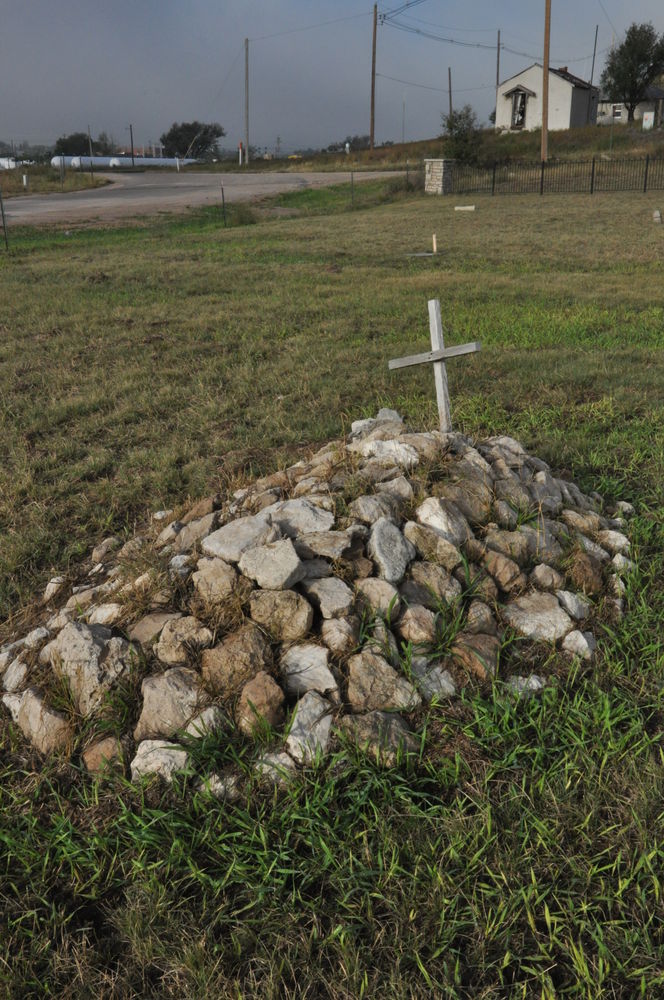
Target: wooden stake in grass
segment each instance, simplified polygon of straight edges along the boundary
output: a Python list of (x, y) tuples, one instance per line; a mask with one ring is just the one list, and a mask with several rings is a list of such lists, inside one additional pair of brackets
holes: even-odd
[(430, 325), (431, 352), (390, 360), (388, 364), (389, 371), (425, 363), (433, 363), (434, 375), (441, 431), (446, 433), (452, 430), (446, 367), (445, 359), (477, 352), (481, 349), (480, 342), (474, 342), (445, 348), (440, 305), (439, 300), (429, 300), (428, 304)]
[(437, 240), (435, 232), (432, 236), (432, 246), (433, 254), (437, 254)]
[(2, 196), (2, 192), (0, 188), (0, 211), (2, 222), (6, 250), (9, 251), (8, 237), (7, 230), (6, 220), (4, 208), (4, 204)]

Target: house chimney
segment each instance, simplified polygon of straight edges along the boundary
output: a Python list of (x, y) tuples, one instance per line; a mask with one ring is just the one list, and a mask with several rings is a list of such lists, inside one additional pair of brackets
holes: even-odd
[(559, 72), (566, 73), (568, 72), (568, 67), (566, 66), (562, 67), (559, 67)]

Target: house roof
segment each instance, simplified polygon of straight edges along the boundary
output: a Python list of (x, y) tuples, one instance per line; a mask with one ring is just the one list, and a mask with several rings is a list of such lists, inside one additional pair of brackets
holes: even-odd
[(522, 85), (517, 85), (505, 92), (503, 96), (507, 98), (511, 97), (516, 92), (524, 93), (532, 97), (536, 96), (536, 93), (528, 88)]
[[(590, 84), (586, 81), (568, 72), (567, 67), (563, 67), (556, 69), (550, 66), (549, 73), (557, 76), (576, 87), (587, 90), (590, 89)], [(535, 62), (511, 77), (501, 82), (500, 87), (511, 81), (519, 78), (529, 70), (536, 67), (542, 70), (542, 64)], [(593, 91), (599, 88), (593, 87)]]

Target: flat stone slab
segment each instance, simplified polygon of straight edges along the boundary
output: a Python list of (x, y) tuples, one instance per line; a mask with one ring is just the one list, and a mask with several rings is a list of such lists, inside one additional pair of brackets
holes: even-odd
[(398, 527), (391, 521), (386, 518), (380, 518), (372, 527), (368, 547), (368, 554), (375, 563), (379, 576), (391, 583), (398, 583), (403, 577), (410, 562), (415, 558), (416, 552), (415, 548), (404, 536)]
[(282, 655), (280, 663), (281, 674), (286, 692), (290, 695), (298, 696), (314, 690), (338, 700), (338, 685), (328, 665), (329, 652), (326, 647), (310, 643), (301, 645), (293, 646)]
[(302, 588), (306, 596), (319, 611), (325, 619), (344, 617), (351, 611), (354, 600), (353, 592), (343, 581), (333, 576), (326, 578), (304, 583)]
[(333, 513), (324, 509), (306, 498), (300, 498), (291, 500), (280, 501), (263, 509), (259, 516), (264, 517), (269, 516), (273, 524), (279, 528), (284, 535), (293, 538), (304, 533), (327, 531), (333, 528), (335, 518)]
[(412, 711), (421, 705), (421, 698), (414, 686), (394, 669), (383, 657), (373, 652), (366, 650), (349, 658), (348, 665), (348, 700), (354, 713), (375, 710), (401, 710)]
[(270, 519), (262, 511), (260, 515), (242, 517), (228, 523), (204, 538), (201, 544), (201, 548), (204, 554), (213, 557), (218, 557), (230, 563), (237, 563), (244, 552), (250, 548), (277, 540), (281, 536), (281, 532), (272, 524)]
[(416, 517), (418, 522), (436, 531), (455, 546), (460, 546), (468, 539), (474, 537), (467, 520), (453, 503), (436, 497), (429, 497), (416, 509)]
[(517, 598), (503, 607), (502, 611), (505, 621), (520, 634), (528, 638), (538, 641), (554, 642), (562, 638), (575, 627), (573, 621), (561, 607), (556, 596), (549, 593), (535, 592)]
[(243, 574), (256, 582), (262, 590), (287, 590), (304, 578), (305, 570), (291, 540), (287, 538), (246, 550), (241, 556), (238, 565)]
[(169, 737), (182, 730), (199, 709), (202, 695), (197, 673), (193, 670), (182, 667), (174, 667), (162, 673), (144, 678), (141, 688), (143, 703), (142, 711), (134, 732), (134, 739), (138, 742), (146, 738)]
[(189, 756), (186, 750), (178, 746), (162, 740), (146, 740), (139, 744), (136, 754), (130, 764), (132, 781), (139, 779), (146, 776), (158, 775), (170, 784), (177, 773), (184, 772), (188, 769)]

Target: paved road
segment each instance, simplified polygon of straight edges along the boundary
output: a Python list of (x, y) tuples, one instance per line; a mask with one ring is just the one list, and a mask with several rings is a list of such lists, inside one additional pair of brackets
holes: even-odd
[[(161, 212), (174, 212), (209, 204), (220, 204), (222, 183), (227, 201), (243, 201), (307, 187), (322, 187), (348, 180), (350, 175), (345, 173), (303, 172), (220, 173), (152, 171), (142, 173), (117, 175), (102, 174), (112, 182), (106, 187), (65, 194), (31, 195), (6, 198), (5, 205), (8, 224), (21, 225), (48, 223), (76, 223), (136, 218)], [(381, 172), (361, 172), (362, 179), (384, 176)]]

